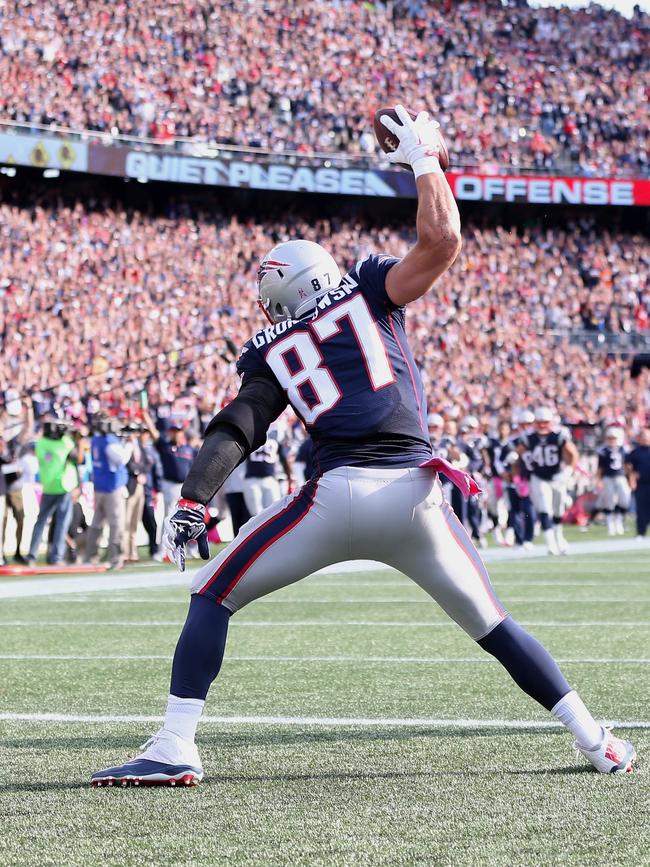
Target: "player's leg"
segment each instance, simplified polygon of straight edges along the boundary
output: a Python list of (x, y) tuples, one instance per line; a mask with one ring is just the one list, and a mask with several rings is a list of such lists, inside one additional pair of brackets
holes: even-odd
[(571, 688), (548, 650), (509, 616), (494, 591), (486, 569), (463, 526), (441, 496), (438, 504), (423, 500), (414, 510), (410, 533), (404, 535), (403, 543), (390, 559), (390, 563), (413, 579), (485, 650), (501, 663), (519, 687), (549, 711), (574, 734), (577, 746), (599, 771), (631, 770), (636, 754), (632, 746), (610, 734), (595, 721), (575, 691)]
[(552, 499), (552, 508), (554, 531), (557, 548), (560, 554), (568, 554), (568, 544), (564, 536), (562, 521), (569, 502), (569, 496), (565, 484), (559, 480), (555, 480), (551, 483)]
[(246, 507), (251, 516), (256, 516), (262, 511), (263, 505), (262, 492), (259, 478), (245, 478), (242, 485), (242, 490)]
[(631, 496), (629, 484), (624, 476), (620, 476), (616, 478), (616, 502), (615, 507), (616, 522), (615, 527), (617, 535), (624, 535), (625, 531), (625, 517), (629, 509)]
[(616, 495), (615, 488), (613, 483), (615, 480), (606, 476), (603, 480), (602, 492), (597, 502), (597, 508), (600, 508), (605, 514), (607, 530), (610, 537), (616, 535), (616, 529), (615, 506)]
[(246, 523), (231, 544), (194, 575), (189, 611), (174, 654), (170, 690), (163, 727), (143, 753), (130, 763), (98, 772), (91, 780), (96, 785), (129, 784), (137, 780), (140, 785), (183, 782), (192, 786), (200, 781), (203, 773), (194, 737), (208, 691), (221, 668), (230, 616), (252, 600), (297, 581), (324, 566), (349, 557), (349, 497), (345, 471), (334, 470), (317, 480), (311, 480), (296, 493), (286, 497)]
[(267, 508), (280, 499), (281, 495), (280, 485), (277, 479), (271, 476), (263, 478), (261, 487), (262, 493), (262, 505), (265, 510)]
[(554, 528), (553, 516), (553, 494), (550, 483), (536, 476), (532, 476), (530, 486), (530, 495), (539, 519), (549, 554), (554, 555), (559, 554)]

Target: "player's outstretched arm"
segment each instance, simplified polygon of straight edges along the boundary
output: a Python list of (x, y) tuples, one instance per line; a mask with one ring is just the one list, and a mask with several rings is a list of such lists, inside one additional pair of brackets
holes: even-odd
[(386, 293), (396, 305), (401, 306), (417, 299), (429, 291), (435, 282), (453, 264), (461, 249), (460, 217), (457, 205), (439, 163), (440, 142), (437, 130), (439, 125), (429, 118), (428, 112), (421, 112), (414, 121), (404, 108), (398, 104), (396, 111), (401, 121), (401, 125), (387, 116), (380, 119), (399, 141), (399, 147), (387, 157), (391, 162), (408, 163), (414, 171), (418, 195), (417, 225), (417, 242), (403, 259), (391, 268), (386, 277)]

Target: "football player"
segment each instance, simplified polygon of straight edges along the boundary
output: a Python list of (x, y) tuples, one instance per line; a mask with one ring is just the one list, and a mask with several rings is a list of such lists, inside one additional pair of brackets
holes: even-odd
[(293, 488), (292, 468), (288, 457), (286, 448), (278, 441), (278, 432), (272, 430), (267, 437), (266, 442), (259, 448), (249, 455), (246, 462), (246, 472), (243, 484), (243, 493), (246, 506), (250, 515), (254, 516), (280, 498), (281, 494), (280, 483), (277, 477), (278, 467), (278, 461), (286, 475), (289, 490)]
[(608, 427), (605, 432), (605, 442), (598, 452), (598, 476), (602, 481), (602, 488), (598, 501), (598, 506), (605, 514), (609, 536), (621, 535), (625, 533), (624, 519), (630, 505), (631, 495), (630, 487), (625, 474), (625, 451), (623, 443), (624, 433), (622, 429), (617, 427)]
[(526, 467), (530, 474), (530, 495), (541, 524), (549, 555), (566, 554), (569, 546), (564, 538), (561, 521), (570, 502), (567, 487), (569, 478), (577, 464), (579, 455), (567, 429), (554, 426), (555, 413), (548, 407), (539, 407), (535, 413), (534, 430), (519, 438), (518, 450)]
[(506, 613), (470, 538), (442, 496), (436, 470), (441, 467), (469, 493), (478, 489), (463, 472), (432, 456), (422, 382), (406, 339), (405, 306), (424, 295), (455, 261), (461, 245), (459, 212), (439, 163), (438, 127), (423, 111), (414, 122), (402, 105), (396, 108), (401, 124), (384, 117), (383, 121), (400, 143), (389, 159), (413, 166), (418, 195), (417, 240), (402, 261), (387, 255), (369, 255), (342, 277), (332, 256), (315, 242), (296, 240), (277, 245), (262, 261), (258, 276), (260, 305), (271, 324), (247, 342), (237, 365), (243, 381), (238, 396), (211, 421), (166, 532), (166, 543), (182, 570), (187, 540), (196, 539), (202, 556), (209, 558), (203, 508), (236, 465), (265, 441), (268, 428), (290, 402), (314, 440), (314, 475), (302, 488), (252, 518), (228, 547), (193, 575), (190, 609), (173, 658), (170, 693), (164, 723), (135, 760), (93, 774), (92, 784), (197, 784), (204, 775), (194, 737), (207, 694), (222, 662), (230, 617), (257, 598), (297, 581), (328, 564), (355, 558), (376, 558), (412, 577), (484, 650), (497, 658), (520, 686), (569, 728), (585, 757), (601, 772), (631, 770), (635, 757), (634, 747), (598, 725), (548, 652)]
[(489, 518), (492, 522), (495, 542), (500, 545), (506, 544), (506, 533), (510, 503), (508, 496), (508, 484), (513, 458), (512, 434), (510, 425), (507, 420), (501, 420), (498, 426), (498, 436), (489, 437), (483, 447), (484, 472), (487, 478), (487, 509)]

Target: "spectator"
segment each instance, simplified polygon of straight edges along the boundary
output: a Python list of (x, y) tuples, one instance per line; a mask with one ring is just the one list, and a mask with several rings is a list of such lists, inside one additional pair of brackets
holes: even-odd
[(108, 523), (109, 531), (107, 558), (111, 569), (120, 569), (123, 565), (123, 541), (125, 525), (128, 475), (127, 466), (131, 456), (132, 444), (120, 440), (117, 435), (117, 425), (109, 416), (97, 420), (96, 432), (91, 441), (91, 447), (93, 464), (94, 510), (93, 520), (89, 528), (86, 549), (87, 562), (95, 565), (98, 561), (98, 548), (99, 538), (104, 525)]
[(79, 484), (77, 465), (82, 462), (85, 447), (81, 441), (76, 444), (68, 432), (70, 426), (56, 418), (52, 418), (45, 421), (43, 428), (43, 436), (36, 442), (36, 453), (42, 490), (42, 494), (39, 512), (33, 531), (27, 561), (28, 566), (35, 563), (44, 529), (49, 518), (54, 517), (55, 526), (52, 540), (48, 548), (47, 563), (53, 565), (63, 562), (66, 536), (72, 515), (72, 502), (71, 493)]
[(380, 3), (266, 0), (263, 14), (242, 14), (241, 3), (199, 0), (179, 16), (175, 3), (161, 2), (152, 17), (148, 0), (129, 1), (126, 26), (122, 6), (108, 7), (99, 0), (48, 0), (34, 17), (29, 0), (8, 0), (0, 14), (3, 37), (0, 46), (0, 75), (5, 85), (0, 98), (1, 120), (95, 130), (103, 136), (118, 133), (151, 138), (167, 144), (179, 136), (190, 153), (206, 142), (304, 154), (319, 152), (363, 157), (376, 147), (369, 130), (372, 109), (400, 99), (408, 106), (433, 109), (449, 139), (453, 164), (572, 170), (583, 173), (648, 173), (647, 14), (638, 10), (630, 20), (593, 4), (584, 9), (544, 8), (497, 0), (413, 4), (408, 0)]

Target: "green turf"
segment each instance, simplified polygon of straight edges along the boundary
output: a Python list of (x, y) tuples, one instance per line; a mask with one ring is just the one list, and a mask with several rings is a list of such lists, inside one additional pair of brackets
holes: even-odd
[[(570, 736), (559, 730), (403, 726), (204, 724), (199, 739), (207, 780), (196, 790), (91, 790), (86, 783), (91, 771), (129, 757), (156, 726), (144, 723), (0, 722), (0, 863), (23, 865), (175, 864), (272, 865), (649, 865), (647, 838), (649, 787), (643, 764), (636, 774), (622, 778), (596, 775), (573, 753)], [(545, 720), (548, 715), (515, 688), (500, 667), (484, 655), (419, 589), (391, 571), (361, 574), (316, 576), (251, 606), (233, 619), (226, 663), (208, 701), (208, 715), (245, 716)], [(0, 654), (13, 657), (62, 656), (74, 659), (1, 658), (0, 712), (112, 715), (161, 713), (168, 685), (169, 660), (188, 602), (180, 587), (3, 600), (0, 610)], [(513, 614), (550, 648), (585, 699), (604, 718), (648, 720), (650, 592), (646, 551), (493, 564), (490, 569), (499, 593)], [(650, 729), (628, 731), (642, 757), (650, 748)]]

